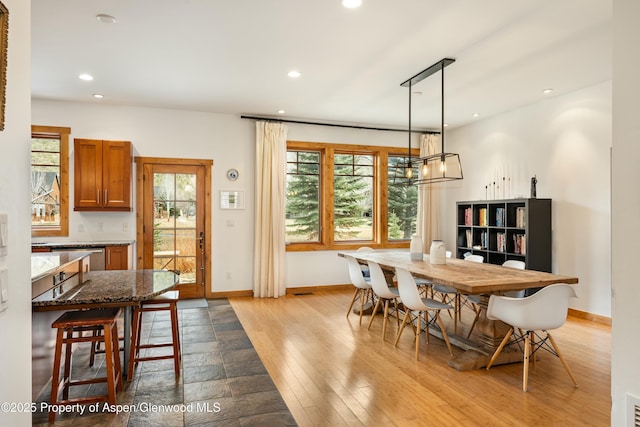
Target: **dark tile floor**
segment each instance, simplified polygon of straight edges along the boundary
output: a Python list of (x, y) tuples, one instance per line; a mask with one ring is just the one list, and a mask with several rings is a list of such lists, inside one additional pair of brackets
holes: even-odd
[[(182, 351), (182, 375), (176, 380), (171, 359), (167, 360), (143, 362), (138, 365), (133, 381), (125, 383), (123, 391), (118, 393), (118, 404), (123, 412), (117, 413), (103, 411), (103, 404), (99, 404), (99, 412), (89, 405), (84, 405), (84, 414), (79, 409), (57, 416), (55, 426), (267, 426), (296, 426), (295, 421), (280, 395), (227, 300), (189, 300), (180, 302), (179, 315)], [(168, 313), (146, 313), (143, 319), (142, 342), (166, 342), (170, 336), (170, 325)], [(93, 369), (88, 366), (88, 344), (77, 346), (73, 359), (73, 377), (104, 376), (103, 355), (98, 355)], [(70, 397), (106, 393), (106, 384), (72, 387)], [(47, 425), (47, 412), (36, 412), (33, 416), (33, 425)], [(49, 390), (45, 390), (36, 403), (38, 408), (49, 399)], [(146, 354), (165, 354), (170, 349), (148, 349)]]

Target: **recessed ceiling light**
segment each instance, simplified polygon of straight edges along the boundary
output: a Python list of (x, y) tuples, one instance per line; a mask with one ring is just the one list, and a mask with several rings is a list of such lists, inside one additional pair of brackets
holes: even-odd
[(301, 74), (299, 71), (295, 70), (290, 70), (292, 71), (288, 72), (288, 76), (292, 78), (298, 78), (302, 75)]
[(479, 117), (480, 114), (478, 113), (474, 113), (473, 116), (474, 118)]
[(104, 14), (100, 14), (96, 15), (97, 20), (103, 23), (105, 23), (109, 24), (117, 22), (116, 18), (110, 15)]
[(346, 8), (350, 8), (350, 9), (359, 7), (362, 3), (362, 0), (342, 0), (342, 5)]
[(80, 74), (78, 77), (82, 80), (89, 81), (93, 80), (93, 76), (85, 73), (86, 74)]
[(283, 109), (279, 110), (276, 112), (279, 114), (284, 114), (285, 112), (285, 110), (281, 110)]
[(549, 88), (543, 90), (543, 94), (549, 94), (553, 92), (553, 89)]
[(101, 99), (105, 96), (101, 94), (93, 94), (93, 97), (99, 99)]

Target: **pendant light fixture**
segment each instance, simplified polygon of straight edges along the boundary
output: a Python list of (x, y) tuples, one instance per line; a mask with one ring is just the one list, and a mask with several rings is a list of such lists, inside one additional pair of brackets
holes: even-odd
[[(458, 154), (445, 152), (444, 117), (444, 68), (453, 63), (456, 59), (444, 58), (402, 83), (401, 86), (409, 88), (409, 116), (408, 125), (409, 129), (408, 158), (408, 162), (405, 167), (405, 176), (408, 180), (410, 184), (428, 184), (463, 179), (460, 159)], [(432, 154), (422, 157), (417, 157), (412, 159), (411, 153), (412, 127), (412, 111), (411, 107), (412, 101), (412, 86), (435, 73), (441, 71), (441, 123), (440, 130), (441, 152), (436, 154)], [(419, 171), (414, 177), (414, 166)]]

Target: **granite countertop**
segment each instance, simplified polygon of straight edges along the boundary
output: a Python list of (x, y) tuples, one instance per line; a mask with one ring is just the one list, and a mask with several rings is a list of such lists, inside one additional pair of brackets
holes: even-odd
[(91, 271), (83, 274), (84, 282), (80, 285), (73, 288), (54, 299), (49, 292), (32, 300), (32, 307), (59, 307), (63, 310), (65, 306), (91, 304), (106, 304), (121, 303), (125, 305), (130, 305), (140, 301), (152, 298), (174, 288), (178, 284), (179, 276), (172, 272), (164, 270), (147, 270), (127, 270)]
[(35, 247), (63, 248), (89, 248), (111, 246), (126, 246), (131, 245), (136, 242), (132, 240), (115, 240), (113, 241), (71, 241), (49, 242), (32, 242), (30, 246)]
[(53, 273), (58, 270), (74, 262), (76, 262), (83, 258), (92, 255), (88, 252), (60, 252), (52, 253), (47, 252), (43, 253), (35, 253), (31, 255), (31, 278), (32, 282)]

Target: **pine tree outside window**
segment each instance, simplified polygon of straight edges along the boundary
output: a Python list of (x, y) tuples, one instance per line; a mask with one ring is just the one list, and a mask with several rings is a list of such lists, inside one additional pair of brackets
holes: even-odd
[[(414, 185), (405, 185), (409, 183), (402, 165), (408, 164), (408, 158), (404, 156), (398, 156), (388, 155), (388, 240), (408, 240), (416, 231), (417, 208), (418, 196), (418, 188)], [(416, 165), (413, 172), (416, 177), (418, 171)]]

